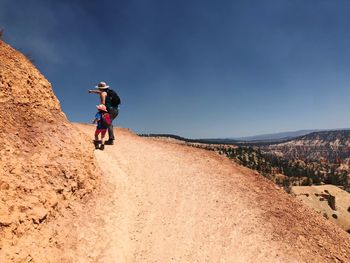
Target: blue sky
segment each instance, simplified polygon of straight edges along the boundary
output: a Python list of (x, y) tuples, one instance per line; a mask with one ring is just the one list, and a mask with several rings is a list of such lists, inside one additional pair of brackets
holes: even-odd
[(293, 0), (238, 1), (228, 0), (215, 1), (197, 0), (126, 0), (122, 1), (64, 0), (0, 0), (0, 27), (5, 28), (5, 40), (14, 47), (33, 57), (35, 64), (51, 83), (64, 111), (71, 121), (88, 122), (93, 117), (98, 97), (87, 93), (98, 81), (105, 81), (119, 93), (122, 100), (121, 110), (116, 124), (141, 133), (171, 133), (189, 137), (234, 137), (293, 130), (350, 127), (349, 111), (350, 81), (350, 2), (322, 0), (313, 1)]

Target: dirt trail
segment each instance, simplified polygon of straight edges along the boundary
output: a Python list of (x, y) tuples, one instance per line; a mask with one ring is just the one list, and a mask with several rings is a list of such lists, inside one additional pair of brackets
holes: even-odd
[[(350, 240), (347, 234), (297, 202), (260, 176), (249, 170), (233, 164), (227, 159), (210, 152), (172, 143), (161, 142), (138, 137), (127, 130), (117, 129), (118, 138), (115, 145), (106, 147), (105, 151), (96, 151), (95, 155), (103, 172), (101, 192), (94, 202), (89, 204), (84, 213), (77, 216), (74, 226), (78, 229), (71, 250), (72, 258), (79, 258), (80, 262), (313, 262), (350, 262)], [(80, 129), (91, 136), (94, 128), (90, 126), (77, 124)]]

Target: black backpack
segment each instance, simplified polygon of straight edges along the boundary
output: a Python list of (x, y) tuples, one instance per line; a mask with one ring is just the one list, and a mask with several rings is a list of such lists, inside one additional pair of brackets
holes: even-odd
[(110, 102), (110, 105), (113, 107), (117, 107), (120, 103), (121, 105), (121, 101), (120, 98), (116, 92), (114, 90), (110, 89), (106, 89), (107, 94), (107, 98)]

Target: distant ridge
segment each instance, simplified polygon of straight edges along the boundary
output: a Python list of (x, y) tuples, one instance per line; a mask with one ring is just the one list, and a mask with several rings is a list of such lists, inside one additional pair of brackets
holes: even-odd
[(244, 141), (259, 141), (274, 140), (287, 139), (294, 138), (302, 136), (315, 132), (323, 131), (325, 130), (317, 129), (310, 129), (306, 130), (300, 130), (296, 131), (282, 132), (266, 134), (251, 136), (246, 137), (242, 137), (234, 138), (235, 140)]
[(209, 139), (211, 138), (205, 139), (191, 139), (183, 137), (177, 135), (169, 134), (154, 134), (150, 133), (152, 134), (138, 134), (139, 136), (146, 137), (155, 137), (170, 138), (186, 142), (197, 143), (216, 144), (232, 144), (239, 143), (239, 141), (232, 139), (219, 139), (221, 138), (213, 139)]
[(286, 142), (312, 134), (324, 133), (338, 131), (349, 131), (350, 128), (345, 128), (341, 129), (318, 129), (302, 130), (286, 132), (282, 132), (276, 133), (259, 135), (246, 137), (228, 138), (213, 138), (191, 139), (187, 138), (176, 135), (170, 134), (139, 134), (140, 136), (147, 137), (159, 137), (170, 138), (187, 142), (195, 143), (216, 144), (225, 144), (248, 145), (265, 145), (282, 143)]

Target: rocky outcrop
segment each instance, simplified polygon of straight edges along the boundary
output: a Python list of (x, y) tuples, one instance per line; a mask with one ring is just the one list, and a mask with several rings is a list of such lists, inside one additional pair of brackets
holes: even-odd
[(299, 199), (304, 203), (326, 218), (333, 222), (349, 233), (350, 233), (350, 194), (335, 186), (331, 185), (322, 185), (320, 186), (296, 186), (291, 188), (291, 192)]
[(9, 244), (15, 246), (16, 240), (31, 230), (52, 219), (72, 203), (85, 198), (98, 186), (99, 182), (96, 171), (92, 147), (88, 142), (88, 138), (71, 125), (62, 111), (58, 100), (53, 93), (51, 85), (27, 58), (0, 40), (0, 181), (0, 254), (4, 251), (3, 247)]

